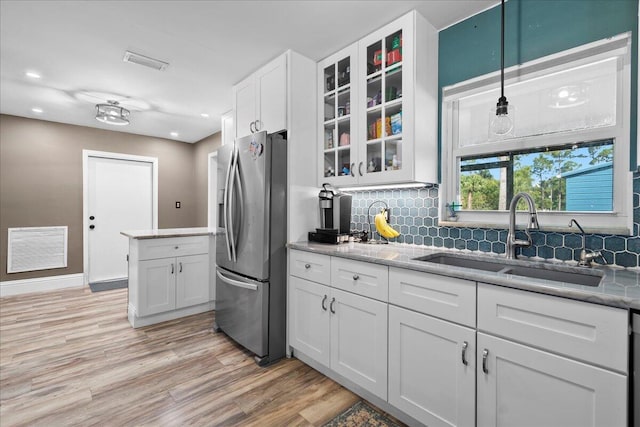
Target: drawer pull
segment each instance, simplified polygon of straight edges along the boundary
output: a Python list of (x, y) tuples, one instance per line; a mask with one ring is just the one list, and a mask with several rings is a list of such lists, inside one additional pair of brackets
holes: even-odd
[(306, 265), (305, 263), (305, 269), (310, 269), (311, 267), (311, 265), (307, 263)]
[(466, 352), (468, 347), (468, 343), (469, 342), (465, 341), (463, 343), (461, 355), (463, 365), (467, 366), (468, 364), (468, 362), (466, 358)]
[(182, 263), (181, 261), (179, 264), (179, 271), (181, 274), (183, 270)]
[(175, 264), (171, 263), (171, 273), (173, 276), (174, 272), (174, 265)]
[(321, 305), (323, 310), (326, 311), (327, 311), (327, 307), (326, 307), (325, 303), (328, 297), (326, 296), (328, 295), (324, 295), (324, 297), (323, 297)]
[(334, 314), (336, 313), (333, 307), (333, 306), (335, 302), (335, 298), (332, 298), (331, 302), (330, 303), (330, 311), (333, 315)]
[(358, 274), (354, 274), (353, 276), (353, 280), (356, 281), (359, 279), (359, 275)]
[(175, 246), (175, 249), (178, 250), (179, 248), (179, 246)]
[(488, 349), (484, 349), (483, 352), (482, 370), (486, 374), (490, 373), (488, 371), (487, 361), (489, 352)]

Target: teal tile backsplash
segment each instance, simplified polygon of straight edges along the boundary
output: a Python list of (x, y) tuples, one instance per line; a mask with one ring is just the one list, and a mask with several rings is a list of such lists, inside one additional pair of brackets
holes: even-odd
[[(351, 228), (357, 230), (368, 230), (368, 208), (374, 200), (383, 200), (388, 204), (391, 212), (391, 225), (402, 233), (395, 241), (402, 243), (502, 254), (505, 252), (507, 229), (491, 229), (448, 227), (438, 226), (438, 212), (439, 200), (437, 187), (432, 188), (414, 189), (374, 190), (353, 192), (352, 215)], [(633, 236), (624, 236), (600, 234), (588, 234), (586, 241), (588, 249), (601, 251), (607, 262), (623, 267), (640, 267), (640, 173), (635, 173), (633, 180), (633, 199), (634, 213)], [(581, 248), (581, 235), (575, 233), (541, 232), (531, 232), (533, 243), (531, 247), (522, 249), (522, 255), (529, 257), (537, 257), (564, 261), (571, 260), (578, 260)], [(375, 214), (376, 205), (371, 211)]]

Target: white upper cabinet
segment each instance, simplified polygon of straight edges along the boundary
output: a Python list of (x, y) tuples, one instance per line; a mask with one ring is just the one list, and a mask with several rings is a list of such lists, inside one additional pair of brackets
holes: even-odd
[(356, 166), (358, 159), (357, 115), (352, 110), (356, 100), (358, 86), (355, 79), (357, 74), (357, 57), (358, 47), (356, 43), (348, 47), (318, 63), (318, 99), (321, 106), (318, 110), (319, 160), (320, 184), (327, 182), (337, 186), (344, 185), (352, 185), (358, 182)]
[[(437, 87), (438, 35), (436, 29), (416, 11), (412, 11), (357, 42), (357, 55), (353, 45), (319, 63), (319, 110), (320, 183), (329, 182), (338, 185), (386, 184), (416, 182), (436, 183), (438, 178), (437, 127), (438, 96)], [(349, 61), (348, 85), (345, 64)]]
[(287, 128), (286, 116), (287, 96), (287, 55), (283, 54), (267, 64), (233, 87), (233, 110), (235, 114), (235, 138), (240, 138), (255, 132), (265, 130), (270, 133), (281, 131)]

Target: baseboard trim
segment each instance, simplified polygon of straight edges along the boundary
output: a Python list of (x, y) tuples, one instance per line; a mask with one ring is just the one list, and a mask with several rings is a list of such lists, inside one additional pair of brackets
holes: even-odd
[(0, 282), (0, 297), (12, 296), (21, 294), (54, 290), (75, 287), (80, 287), (84, 286), (84, 277), (83, 273), (64, 275), (43, 277)]
[(176, 319), (205, 312), (211, 311), (215, 309), (215, 301), (211, 301), (206, 303), (184, 308), (156, 314), (150, 315), (143, 317), (138, 317), (135, 307), (131, 304), (128, 305), (128, 315), (127, 315), (129, 322), (133, 328), (137, 328)]

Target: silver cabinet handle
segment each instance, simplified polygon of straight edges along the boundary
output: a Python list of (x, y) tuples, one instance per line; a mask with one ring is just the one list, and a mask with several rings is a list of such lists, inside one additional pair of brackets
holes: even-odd
[(323, 310), (326, 311), (327, 309), (326, 305), (325, 304), (326, 301), (328, 297), (327, 295), (323, 295), (325, 296), (323, 297), (321, 305)]
[(182, 264), (182, 262), (179, 262), (179, 273), (182, 273), (183, 269)]
[(468, 362), (466, 358), (466, 353), (468, 346), (468, 342), (464, 341), (463, 343), (461, 355), (463, 365), (467, 366), (468, 364)]
[(356, 281), (359, 279), (359, 275), (358, 274), (354, 274), (353, 276), (353, 280)]
[(250, 126), (250, 131), (251, 133), (255, 133), (256, 132), (255, 127), (255, 121), (253, 122), (251, 122), (249, 128)]
[(483, 352), (483, 358), (482, 365), (482, 369), (485, 374), (488, 374), (488, 370), (487, 361), (489, 352), (488, 349), (484, 349)]
[(355, 163), (351, 163), (350, 174), (353, 177), (355, 177), (354, 169), (355, 167)]
[(173, 276), (174, 272), (174, 265), (175, 264), (171, 263), (171, 273)]
[(363, 176), (362, 168), (363, 164), (363, 162), (360, 162), (358, 167), (359, 175), (362, 176)]
[(262, 123), (259, 119), (254, 122), (255, 123), (254, 127), (256, 132), (260, 131), (262, 128)]
[(310, 269), (311, 267), (311, 265), (307, 263), (307, 264), (304, 265), (305, 269)]
[(175, 248), (173, 249), (178, 250), (179, 248), (179, 246), (175, 246)]
[(336, 313), (333, 307), (333, 306), (335, 302), (335, 298), (332, 298), (331, 303), (330, 301), (330, 306), (329, 308), (331, 313), (334, 314)]

